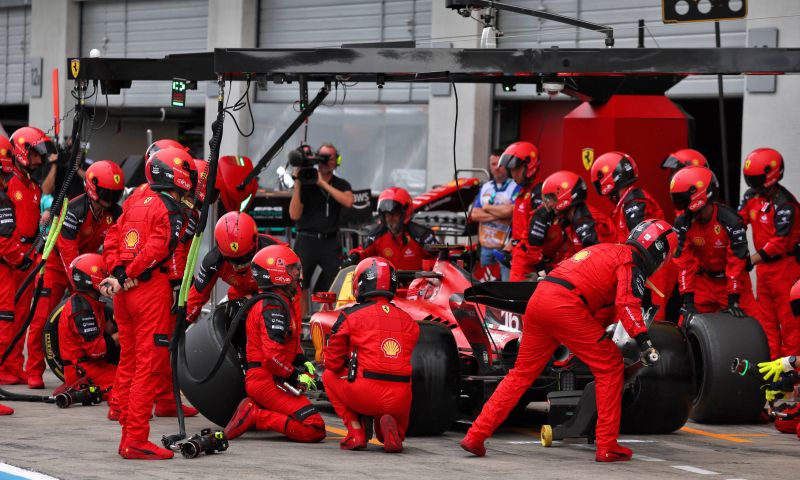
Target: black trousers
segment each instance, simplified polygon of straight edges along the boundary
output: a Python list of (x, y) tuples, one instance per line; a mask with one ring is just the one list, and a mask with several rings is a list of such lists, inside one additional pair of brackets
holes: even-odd
[[(293, 248), (302, 262), (304, 288), (316, 292), (329, 289), (339, 270), (341, 261), (341, 246), (338, 238), (320, 239), (309, 236), (298, 234)], [(310, 288), (313, 274), (318, 265), (321, 269), (321, 273), (313, 289)]]

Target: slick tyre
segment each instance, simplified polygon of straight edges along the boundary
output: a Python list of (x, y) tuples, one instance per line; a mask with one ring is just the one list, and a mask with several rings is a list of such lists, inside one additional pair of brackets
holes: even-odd
[(686, 330), (694, 361), (694, 396), (691, 417), (694, 421), (705, 423), (745, 423), (758, 421), (765, 402), (758, 377), (736, 375), (731, 372), (730, 367), (732, 360), (737, 357), (756, 362), (769, 360), (769, 351), (766, 337), (759, 323), (751, 317), (739, 318), (723, 313), (695, 315)]
[(682, 427), (688, 419), (692, 403), (692, 367), (691, 354), (687, 339), (679, 327), (672, 324), (659, 322), (651, 325), (648, 331), (652, 341), (661, 354), (661, 359), (656, 365), (644, 368), (624, 393), (622, 406), (621, 431), (627, 434), (663, 434), (672, 432)]
[(437, 323), (421, 321), (419, 339), (412, 355), (412, 403), (408, 434), (416, 436), (426, 436), (439, 435), (446, 431), (455, 421), (458, 410), (459, 380), (459, 358), (455, 340), (449, 329)]
[[(203, 416), (220, 426), (225, 426), (232, 417), (238, 405), (246, 396), (243, 367), (237, 356), (237, 350), (244, 345), (236, 345), (243, 342), (243, 335), (236, 335), (233, 346), (228, 351), (225, 359), (217, 373), (205, 383), (201, 384), (194, 381), (186, 374), (187, 370), (197, 379), (204, 377), (211, 369), (222, 350), (229, 320), (225, 312), (224, 306), (218, 306), (211, 315), (202, 316), (186, 331), (185, 342), (186, 358), (178, 357), (178, 376), (181, 389), (188, 400)], [(239, 326), (244, 329), (244, 321)]]

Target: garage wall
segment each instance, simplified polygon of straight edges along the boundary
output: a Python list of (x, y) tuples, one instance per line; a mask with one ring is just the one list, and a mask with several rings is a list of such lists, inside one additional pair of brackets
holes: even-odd
[(29, 61), (30, 57), (31, 29), (31, 6), (0, 8), (0, 84), (0, 104), (26, 104), (30, 96), (30, 92), (27, 83), (30, 71)]
[[(104, 57), (142, 57), (159, 58), (172, 53), (190, 53), (207, 51), (208, 13), (208, 0), (104, 0), (82, 2), (80, 54), (87, 57), (91, 49), (98, 48)], [(114, 106), (169, 106), (171, 91), (169, 82), (136, 82), (132, 88), (124, 90), (121, 95), (109, 96), (109, 105)], [(200, 84), (197, 90), (187, 92), (187, 106), (201, 107), (205, 105), (205, 85)]]
[[(661, 0), (514, 0), (514, 5), (573, 17), (614, 27), (615, 48), (636, 48), (638, 41), (638, 19), (644, 19), (647, 27), (645, 34), (645, 46), (649, 48), (695, 48), (715, 46), (714, 22), (697, 22), (667, 25), (662, 23)], [(499, 12), (498, 17), (498, 27), (505, 35), (498, 39), (498, 48), (548, 48), (552, 46), (563, 48), (604, 48), (605, 36), (600, 33), (563, 24), (508, 12)], [(711, 96), (717, 93), (716, 76), (698, 76), (684, 80), (669, 91), (669, 96)], [(720, 21), (722, 47), (746, 47), (746, 20)], [(742, 95), (744, 87), (743, 77), (728, 76), (724, 80), (725, 95)]]

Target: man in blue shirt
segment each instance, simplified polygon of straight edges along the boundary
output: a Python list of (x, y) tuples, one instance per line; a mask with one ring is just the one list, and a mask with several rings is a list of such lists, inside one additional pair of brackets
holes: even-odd
[[(511, 227), (511, 219), (514, 207), (514, 201), (520, 188), (508, 175), (508, 171), (498, 165), (503, 150), (493, 150), (490, 156), (490, 167), (493, 178), (483, 184), (479, 194), (474, 202), (470, 219), (479, 222), (480, 262), (485, 267), (498, 262), (495, 252), (501, 253), (509, 238)], [(510, 268), (500, 263), (501, 279), (506, 282), (509, 278)]]

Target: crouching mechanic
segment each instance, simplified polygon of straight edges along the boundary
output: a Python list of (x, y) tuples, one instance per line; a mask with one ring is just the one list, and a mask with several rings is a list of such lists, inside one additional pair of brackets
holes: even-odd
[(177, 246), (185, 221), (181, 203), (190, 199), (197, 180), (197, 174), (192, 157), (182, 149), (167, 148), (154, 153), (147, 162), (146, 177), (153, 192), (126, 200), (120, 220), (109, 230), (105, 240), (103, 255), (112, 275), (103, 281), (101, 293), (114, 295), (115, 318), (118, 326), (121, 353), (113, 390), (120, 412), (122, 431), (119, 453), (124, 459), (171, 459), (174, 453), (149, 442), (149, 420), (151, 415), (159, 381), (170, 372), (168, 347), (172, 321), (172, 290), (165, 265)]
[(424, 249), (425, 245), (436, 244), (438, 241), (432, 230), (411, 221), (412, 212), (411, 207), (412, 200), (410, 194), (404, 189), (397, 187), (391, 187), (380, 193), (378, 200), (377, 207), (380, 223), (371, 230), (363, 247), (355, 248), (350, 254), (348, 259), (351, 265), (365, 258), (375, 256), (382, 256), (393, 262), (399, 270), (421, 270), (423, 266), (423, 260), (434, 256)]
[[(251, 272), (250, 265), (256, 252), (270, 245), (284, 244), (272, 236), (258, 233), (256, 223), (250, 215), (240, 212), (228, 212), (217, 221), (214, 231), (215, 246), (205, 256), (190, 288), (187, 304), (187, 321), (191, 323), (197, 319), (204, 305), (209, 299), (215, 284), (219, 278), (229, 285), (228, 296), (229, 304), (236, 306), (236, 311), (244, 298), (258, 293), (258, 286)], [(231, 318), (236, 312), (229, 310)]]
[(648, 335), (642, 315), (642, 302), (646, 279), (667, 261), (677, 245), (677, 237), (669, 224), (662, 220), (647, 220), (633, 229), (625, 244), (600, 244), (582, 250), (560, 263), (536, 288), (524, 316), (522, 337), (515, 366), (501, 382), (486, 404), (461, 443), (462, 448), (478, 456), (486, 455), (484, 442), (504, 420), (543, 369), (558, 346), (562, 343), (590, 367), (596, 382), (597, 423), (596, 428), (596, 462), (626, 461), (632, 457), (632, 451), (617, 444), (620, 420), (624, 365), (619, 348), (609, 338), (603, 338), (606, 321), (597, 313), (608, 305), (615, 305), (614, 317), (607, 319), (621, 321), (627, 332), (639, 344), (641, 361), (647, 365), (658, 355)]
[(390, 302), (396, 293), (397, 285), (396, 271), (389, 261), (378, 256), (360, 261), (353, 276), (353, 291), (358, 303), (342, 310), (333, 327), (324, 355), (325, 370), (323, 380), (329, 399), (348, 430), (348, 435), (339, 443), (343, 450), (365, 449), (371, 436), (371, 422), (376, 419), (375, 431), (386, 452), (397, 453), (402, 451), (402, 444), (408, 424), (412, 398), (411, 381), (411, 356), (419, 335), (419, 327), (409, 315)]
[[(76, 257), (69, 266), (69, 279), (74, 292), (65, 303), (58, 325), (59, 352), (64, 366), (65, 385), (70, 386), (78, 384), (84, 378), (104, 390), (112, 388), (116, 372), (116, 366), (107, 362), (107, 342), (104, 336), (106, 325), (104, 305), (100, 300), (100, 282), (108, 276), (102, 256), (95, 253), (88, 253)], [(109, 408), (114, 408), (113, 393), (105, 396), (109, 401)]]
[(307, 389), (315, 389), (314, 366), (304, 357), (300, 343), (301, 331), (301, 318), (299, 308), (293, 299), (298, 295), (302, 276), (302, 266), (299, 258), (288, 246), (274, 245), (265, 248), (256, 253), (252, 262), (252, 274), (264, 299), (256, 303), (248, 313), (246, 324), (247, 344), (246, 348), (247, 364), (245, 387), (248, 397), (242, 401), (223, 432), (230, 439), (237, 438), (253, 427), (259, 430), (270, 430), (286, 435), (290, 440), (298, 442), (321, 442), (326, 436), (324, 419), (301, 391)]
[(683, 322), (687, 321), (696, 313), (708, 313), (723, 310), (736, 317), (752, 316), (757, 319), (759, 313), (748, 272), (749, 255), (746, 234), (746, 226), (735, 210), (716, 201), (718, 182), (713, 173), (705, 167), (686, 167), (675, 174), (670, 183), (670, 193), (675, 208), (683, 212), (676, 218), (675, 229), (679, 239), (674, 261), (679, 270), (678, 283), (683, 300)]

